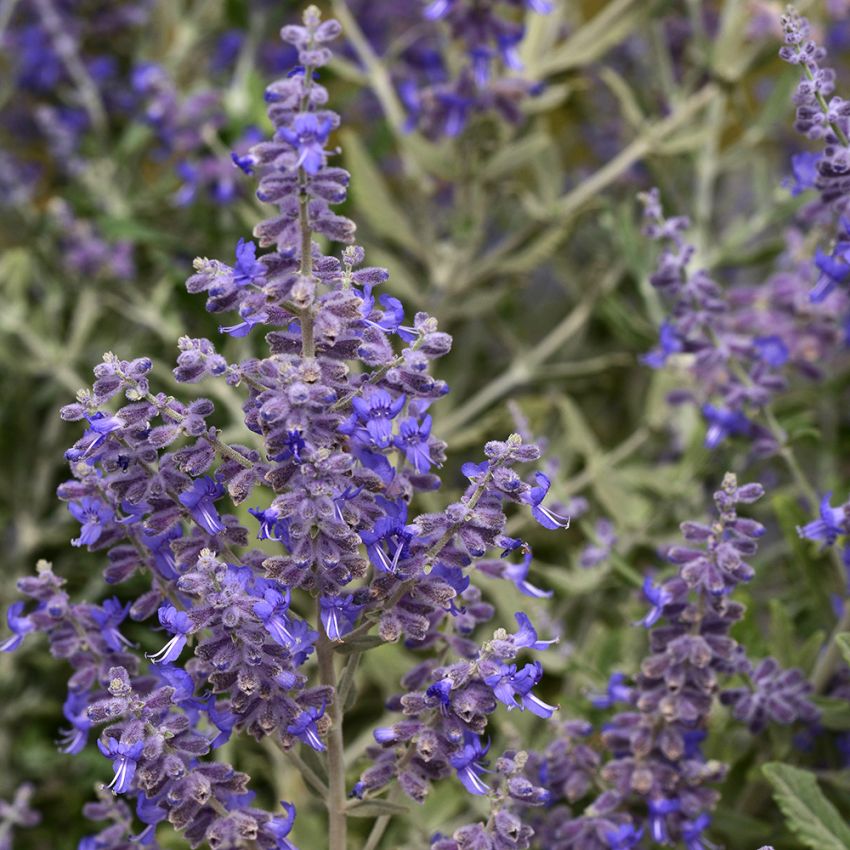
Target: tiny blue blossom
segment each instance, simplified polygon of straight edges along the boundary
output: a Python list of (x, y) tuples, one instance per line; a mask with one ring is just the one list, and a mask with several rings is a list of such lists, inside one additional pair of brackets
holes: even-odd
[(25, 607), (25, 603), (20, 601), (11, 604), (7, 611), (7, 623), (13, 635), (0, 644), (0, 651), (5, 652), (11, 652), (18, 648), (21, 644), (25, 635), (34, 630), (35, 627), (30, 617), (22, 614)]
[(173, 637), (167, 642), (159, 652), (147, 656), (155, 663), (161, 663), (170, 664), (177, 660), (187, 642), (187, 635), (193, 630), (193, 624), (185, 611), (180, 611), (170, 604), (166, 604), (159, 609), (158, 613), (159, 621), (164, 628), (172, 633)]
[(206, 531), (213, 536), (222, 532), (225, 528), (215, 507), (214, 501), (224, 496), (224, 488), (218, 483), (208, 476), (193, 480), (192, 487), (180, 494), (179, 500), (190, 512), (195, 521)]
[(830, 504), (832, 493), (828, 492), (823, 497), (820, 504), (820, 518), (812, 521), (804, 526), (796, 528), (801, 538), (816, 541), (821, 541), (828, 546), (833, 544), (838, 537), (847, 533), (848, 505), (844, 504), (834, 509)]
[(327, 636), (331, 641), (340, 641), (346, 633), (354, 627), (359, 613), (363, 606), (354, 603), (352, 594), (340, 596), (320, 596), (321, 619)]
[(558, 515), (542, 505), (551, 485), (550, 479), (542, 472), (535, 473), (536, 487), (532, 487), (527, 495), (522, 500), (532, 506), (532, 515), (541, 525), (551, 530), (569, 527), (569, 518)]
[(68, 505), (70, 513), (81, 523), (81, 532), (79, 537), (72, 540), (71, 544), (78, 547), (92, 545), (99, 540), (107, 524), (115, 517), (112, 508), (95, 498), (89, 497), (84, 497), (78, 502), (72, 502)]
[(466, 732), (466, 741), (460, 754), (453, 756), (450, 760), (451, 765), (457, 772), (458, 777), (469, 793), (479, 796), (487, 795), (491, 788), (481, 779), (481, 775), (487, 771), (483, 762), (490, 744), (483, 745), (479, 737)]
[(106, 787), (112, 789), (113, 793), (118, 794), (126, 793), (130, 789), (135, 773), (138, 760), (141, 756), (144, 746), (144, 741), (139, 741), (131, 743), (120, 742), (113, 737), (109, 737), (105, 741), (98, 739), (98, 746), (103, 755), (112, 760), (115, 773), (112, 781)]

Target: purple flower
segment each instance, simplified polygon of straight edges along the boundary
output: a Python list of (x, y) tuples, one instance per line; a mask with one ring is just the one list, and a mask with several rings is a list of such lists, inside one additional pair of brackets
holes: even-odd
[(347, 423), (340, 427), (341, 432), (354, 435), (363, 445), (380, 449), (388, 448), (393, 443), (392, 420), (400, 413), (406, 402), (406, 396), (403, 394), (394, 399), (385, 389), (375, 389), (365, 398), (355, 396), (352, 400), (354, 413)]
[(450, 705), (451, 701), (452, 681), (448, 678), (444, 678), (429, 686), (426, 690), (426, 697), (436, 700), (440, 707), (441, 713), (446, 713)]
[(141, 542), (153, 553), (153, 565), (162, 578), (171, 581), (178, 577), (175, 558), (171, 546), (171, 541), (181, 538), (183, 534), (183, 528), (178, 522), (163, 533), (156, 535), (141, 534)]
[(353, 595), (349, 594), (344, 596), (320, 596), (321, 619), (327, 636), (331, 641), (340, 641), (344, 635), (354, 627), (359, 613), (363, 606), (353, 603)]
[[(414, 536), (406, 529), (407, 506), (403, 501), (393, 502), (380, 497), (377, 500), (379, 505), (384, 508), (385, 514), (376, 521), (372, 530), (360, 530), (359, 535), (366, 547), (369, 558), (374, 567), (382, 572), (395, 573), (400, 561), (406, 557), (408, 548)], [(384, 546), (388, 547), (386, 552)]]
[(273, 506), (265, 510), (257, 508), (249, 508), (249, 513), (253, 515), (259, 522), (259, 528), (257, 536), (258, 540), (267, 539), (283, 542), (288, 548), (289, 544), (288, 525), (288, 520), (280, 516), (278, 510)]
[(126, 618), (131, 606), (131, 602), (123, 606), (117, 596), (104, 601), (100, 608), (92, 607), (92, 617), (101, 629), (101, 633), (108, 647), (115, 652), (120, 652), (124, 647), (132, 646), (131, 642), (120, 633), (118, 626)]
[(751, 432), (753, 423), (740, 411), (715, 406), (711, 404), (705, 404), (702, 408), (702, 413), (708, 424), (708, 427), (704, 443), (707, 448), (715, 448), (729, 436), (745, 435)]
[(815, 255), (815, 265), (821, 274), (815, 286), (808, 296), (813, 303), (819, 303), (825, 300), (831, 293), (836, 285), (844, 285), (850, 278), (850, 242), (841, 241), (837, 243), (833, 253), (829, 255), (818, 248)]
[(610, 676), (605, 694), (597, 694), (589, 696), (592, 706), (599, 709), (609, 709), (618, 703), (632, 704), (633, 690), (634, 689), (624, 684), (625, 676), (623, 673), (617, 672)]
[(326, 154), (324, 147), (334, 123), (327, 119), (321, 120), (313, 113), (299, 113), (295, 117), (290, 128), (280, 127), (277, 134), (294, 147), (299, 155), (294, 167), (303, 169), (307, 174), (316, 175), (324, 165), (326, 160)]
[[(552, 596), (552, 591), (545, 591), (531, 584), (527, 579), (532, 559), (532, 550), (523, 543), (526, 548), (522, 561), (517, 564), (509, 563), (505, 565), (502, 574), (505, 579), (511, 581), (522, 594), (528, 596), (536, 598), (547, 598)], [(504, 558), (508, 554), (507, 550), (501, 554)]]
[(847, 533), (847, 503), (833, 509), (830, 504), (832, 493), (828, 492), (823, 497), (820, 504), (820, 518), (796, 529), (801, 538), (816, 541), (823, 541), (825, 545), (832, 545), (838, 537)]
[(817, 165), (821, 158), (819, 153), (805, 151), (791, 156), (791, 168), (793, 180), (787, 179), (783, 181), (783, 185), (791, 191), (792, 196), (797, 196), (803, 192), (815, 187), (818, 172)]
[(674, 325), (668, 321), (663, 321), (659, 328), (659, 347), (641, 358), (642, 362), (651, 367), (656, 369), (661, 368), (665, 365), (669, 356), (681, 352), (684, 346)]
[(210, 745), (212, 749), (216, 749), (229, 741), (234, 727), (237, 721), (237, 717), (233, 712), (221, 708), (214, 695), (210, 695), (207, 700), (206, 709), (207, 716), (212, 724), (219, 730), (219, 734), (213, 740)]
[(64, 454), (68, 460), (75, 461), (90, 457), (96, 448), (105, 442), (109, 434), (124, 427), (126, 422), (118, 416), (107, 416), (100, 411), (90, 416), (86, 415), (89, 425), (82, 438), (82, 447), (70, 449)]
[(406, 461), (411, 464), (418, 473), (425, 473), (430, 469), (432, 462), (428, 443), (431, 429), (432, 420), (430, 415), (426, 415), (420, 425), (415, 418), (410, 417), (401, 422), (399, 428), (399, 433), (394, 439), (394, 444), (405, 452)]
[(256, 160), (251, 154), (241, 155), (234, 151), (231, 151), (231, 159), (234, 165), (244, 172), (244, 173), (249, 175), (253, 173)]
[(301, 454), (306, 448), (306, 443), (303, 437), (303, 433), (300, 429), (296, 428), (286, 432), (286, 448), (287, 449), (271, 458), (278, 463), (292, 458), (295, 463), (301, 463), (302, 459)]
[(655, 799), (651, 799), (648, 804), (649, 816), (649, 827), (652, 840), (658, 844), (665, 844), (669, 843), (669, 834), (666, 822), (666, 816), (671, 813), (678, 812), (681, 807), (680, 801), (676, 799), (660, 798)]
[(71, 541), (73, 546), (93, 545), (101, 536), (104, 530), (104, 526), (114, 518), (114, 512), (110, 507), (97, 499), (90, 497), (84, 497), (78, 502), (69, 503), (69, 511), (81, 524), (81, 535)]
[[(509, 710), (519, 707), (521, 711), (527, 709), (541, 718), (550, 718), (558, 708), (547, 704), (529, 692), (539, 682), (543, 674), (543, 669), (540, 663), (535, 661), (527, 664), (520, 670), (513, 664), (502, 664), (498, 672), (485, 677), (485, 683), (492, 688), (496, 698), (507, 706)], [(516, 699), (518, 695), (521, 700), (519, 704)]]
[(662, 582), (657, 586), (653, 585), (651, 576), (646, 576), (643, 585), (643, 593), (645, 597), (652, 605), (651, 609), (644, 618), (636, 623), (647, 628), (652, 627), (661, 618), (664, 606), (671, 602), (673, 598), (671, 593)]
[(88, 735), (91, 725), (87, 715), (88, 701), (85, 694), (76, 692), (70, 691), (63, 705), (63, 714), (70, 723), (72, 728), (62, 731), (59, 742), (61, 752), (74, 755), (82, 751), (88, 742)]
[(288, 727), (286, 731), (308, 745), (316, 751), (325, 751), (325, 746), (320, 737), (316, 721), (324, 715), (324, 706), (320, 708), (312, 707), (303, 710)]
[[(404, 319), (404, 308), (400, 300), (386, 294), (379, 296), (378, 301), (384, 309), (375, 311), (375, 300), (372, 294), (373, 284), (364, 285), (363, 301), (360, 310), (366, 324), (387, 333), (397, 333), (403, 340), (410, 342), (416, 339), (417, 331), (413, 328), (403, 325)], [(377, 320), (370, 318), (373, 312), (377, 312)]]
[(139, 740), (133, 744), (121, 742), (110, 736), (106, 741), (98, 740), (98, 747), (104, 756), (112, 760), (115, 775), (107, 787), (113, 790), (114, 794), (122, 794), (129, 790), (136, 770), (138, 760), (143, 752), (144, 742)]
[(271, 818), (264, 826), (264, 830), (272, 835), (276, 842), (276, 850), (296, 850), (293, 844), (286, 839), (293, 827), (296, 814), (295, 806), (287, 802), (281, 801), (281, 804), (287, 814), (284, 817), (278, 816)]
[(777, 335), (760, 336), (754, 339), (754, 345), (761, 360), (769, 365), (777, 368), (782, 366), (789, 360), (789, 350), (782, 338)]
[(262, 310), (245, 316), (242, 321), (236, 324), (227, 326), (219, 326), (219, 332), (236, 338), (242, 338), (247, 336), (256, 325), (262, 324), (268, 321), (268, 314)]
[(490, 787), (481, 779), (481, 775), (486, 772), (484, 757), (489, 749), (489, 744), (483, 745), (480, 738), (470, 733), (466, 733), (465, 737), (466, 741), (461, 752), (450, 759), (450, 764), (457, 772), (458, 777), (469, 793), (480, 796), (485, 795), (490, 791)]
[(702, 834), (711, 822), (709, 814), (704, 812), (696, 818), (685, 822), (682, 827), (682, 838), (685, 844), (686, 850), (705, 850), (715, 846), (703, 841)]
[(552, 530), (569, 527), (569, 517), (562, 517), (542, 505), (551, 485), (550, 479), (543, 472), (538, 472), (534, 474), (538, 486), (531, 488), (527, 495), (523, 497), (523, 501), (532, 506), (532, 515), (538, 522), (546, 528)]
[(226, 530), (214, 505), (214, 501), (224, 496), (224, 488), (218, 483), (208, 476), (194, 479), (192, 486), (187, 490), (180, 494), (179, 500), (190, 512), (195, 521), (206, 531), (212, 535), (216, 535)]
[(246, 241), (240, 238), (235, 249), (236, 260), (233, 279), (235, 284), (239, 287), (243, 287), (253, 284), (265, 275), (265, 266), (260, 262), (256, 260), (256, 244), (252, 241)]
[(534, 650), (545, 650), (551, 645), (558, 642), (558, 637), (547, 641), (539, 641), (537, 632), (527, 615), (522, 612), (516, 612), (514, 616), (519, 626), (518, 630), (511, 638), (514, 646), (520, 648), (526, 648)]
[(146, 656), (156, 663), (173, 663), (179, 656), (187, 642), (187, 636), (193, 629), (193, 623), (185, 611), (180, 611), (172, 605), (167, 604), (159, 608), (158, 615), (160, 623), (167, 631), (171, 632), (173, 636), (158, 653)]
[(643, 829), (638, 829), (630, 822), (619, 825), (615, 830), (611, 830), (605, 833), (605, 839), (610, 850), (630, 850), (638, 845), (641, 840), (643, 835)]
[(260, 618), (266, 630), (276, 642), (290, 650), (298, 644), (298, 638), (293, 629), (292, 623), (287, 614), (290, 602), (290, 593), (287, 589), (282, 593), (270, 587), (265, 591), (263, 600), (256, 602), (253, 606), (254, 613)]
[(592, 568), (605, 562), (611, 555), (618, 539), (615, 533), (614, 523), (604, 518), (597, 521), (594, 528), (596, 542), (588, 545), (582, 550), (579, 560), (580, 566), (587, 569)]
[(22, 642), (25, 635), (34, 630), (35, 626), (29, 616), (21, 616), (25, 606), (23, 601), (12, 603), (7, 610), (7, 623), (13, 635), (0, 644), (0, 652), (11, 652), (18, 648)]

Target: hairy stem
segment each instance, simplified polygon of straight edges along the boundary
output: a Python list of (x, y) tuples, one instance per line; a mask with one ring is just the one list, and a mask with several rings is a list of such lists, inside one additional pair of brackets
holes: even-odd
[[(247, 469), (253, 468), (254, 462), (235, 449), (208, 433), (203, 436), (215, 449), (221, 456), (232, 460)], [(171, 419), (176, 422), (182, 422), (185, 417), (176, 411), (167, 406), (160, 406), (158, 400), (150, 392), (145, 395), (146, 400), (155, 405), (160, 414)]]
[(328, 793), (327, 798), (328, 822), (328, 850), (347, 850), (346, 794), (343, 726), (343, 708), (338, 693), (333, 643), (328, 638), (317, 612), (318, 627), (320, 634), (316, 644), (316, 649), (321, 683), (334, 689), (334, 700), (327, 712), (332, 723), (327, 740)]

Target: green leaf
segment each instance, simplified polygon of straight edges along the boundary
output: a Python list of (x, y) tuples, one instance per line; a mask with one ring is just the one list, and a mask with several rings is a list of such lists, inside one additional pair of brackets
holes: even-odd
[(762, 770), (774, 789), (774, 798), (784, 815), (789, 827), (803, 843), (815, 850), (850, 850), (850, 829), (836, 808), (822, 793), (813, 774), (807, 771), (788, 765), (774, 762), (765, 765)]
[(383, 645), (387, 642), (378, 635), (364, 635), (359, 637), (335, 644), (334, 648), (335, 652), (345, 655), (355, 652), (368, 650)]
[(351, 194), (359, 214), (377, 234), (401, 246), (416, 256), (420, 253), (421, 243), (415, 234), (405, 213), (397, 204), (381, 173), (357, 135), (349, 131), (342, 131), (343, 149), (347, 166), (351, 172), (358, 175), (358, 180), (352, 184)]
[(850, 633), (846, 632), (839, 634), (835, 637), (835, 641), (846, 664), (850, 665)]
[(633, 32), (640, 20), (646, 12), (649, 3), (639, 3), (635, 0), (614, 0), (593, 18), (582, 26), (556, 48), (550, 51), (537, 62), (531, 71), (532, 77), (553, 75), (570, 69), (587, 65), (593, 62)]
[(408, 811), (408, 806), (386, 800), (375, 799), (377, 800), (364, 800), (354, 801), (346, 807), (346, 814), (351, 817), (378, 817), (384, 815), (394, 816), (395, 815), (405, 815)]
[(821, 696), (814, 696), (810, 698), (820, 711), (819, 723), (825, 728), (834, 731), (850, 731), (850, 703), (845, 699), (840, 699)]
[(507, 176), (511, 176), (522, 167), (539, 157), (552, 143), (549, 135), (542, 132), (534, 132), (515, 142), (500, 148), (484, 165), (481, 171), (481, 177), (486, 180), (500, 180)]

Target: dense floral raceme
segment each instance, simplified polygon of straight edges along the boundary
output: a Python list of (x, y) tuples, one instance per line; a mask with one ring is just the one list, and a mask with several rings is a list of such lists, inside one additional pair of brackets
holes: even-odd
[[(253, 807), (245, 773), (205, 756), (239, 733), (272, 738), (284, 751), (301, 746), (328, 753), (330, 771), (341, 741), (343, 696), (334, 677), (334, 646), (358, 638), (389, 642), (403, 638), (418, 650), (453, 649), (464, 659), (457, 665), (416, 667), (409, 680), (430, 680), (420, 709), (402, 699), (416, 729), (375, 732), (379, 741), (416, 739), (420, 755), (403, 769), (379, 756), (384, 782), (362, 781), (356, 793), (374, 792), (393, 776), (414, 799), (423, 799), (429, 782), (453, 772), (474, 795), (489, 790), (479, 777), (485, 719), (499, 703), (547, 718), (556, 710), (531, 692), (542, 676), (540, 663), (514, 664), (519, 652), (544, 648), (526, 614), (517, 613), (518, 633), (499, 631), (479, 650), (472, 637), (473, 627), (493, 613), (471, 586), (469, 567), (495, 547), (509, 555), (526, 544), (505, 534), (507, 504), (523, 505), (547, 529), (563, 528), (569, 521), (545, 505), (550, 482), (541, 472), (528, 484), (514, 467), (536, 460), (540, 452), (517, 437), (486, 444), (484, 461), (463, 467), (470, 484), (460, 500), (437, 513), (407, 516), (413, 494), (437, 489), (445, 444), (432, 434), (429, 406), (449, 389), (429, 374), (429, 362), (448, 353), (452, 341), (421, 311), (407, 323), (401, 301), (375, 291), (388, 277), (382, 269), (364, 267), (362, 248), (346, 247), (341, 260), (321, 252), (315, 237), (352, 243), (355, 224), (331, 210), (345, 198), (349, 174), (328, 162), (339, 117), (326, 107), (327, 91), (316, 81), (341, 27), (310, 7), (301, 26), (284, 26), (282, 38), (297, 49), (300, 66), (265, 91), (275, 137), (252, 147), (239, 164), (259, 177), (258, 198), (277, 207), (277, 214), (254, 228), (262, 256), (253, 241), (239, 240), (234, 264), (198, 259), (187, 289), (206, 294), (208, 311), (236, 315), (219, 333), (237, 338), (265, 332), (269, 355), (229, 364), (210, 340), (182, 338), (175, 378), (186, 383), (214, 376), (245, 389), (245, 424), (263, 451), (223, 441), (209, 421), (215, 406), (204, 398), (186, 404), (150, 390), (151, 359), (122, 360), (109, 353), (95, 372), (96, 382), (61, 412), (64, 419), (85, 422), (84, 434), (66, 454), (73, 475), (58, 491), (81, 528), (72, 545), (106, 553), (105, 581), (114, 586), (145, 572), (148, 588), (134, 600), (107, 599), (100, 604), (73, 602), (48, 564), (19, 587), (29, 600), (12, 605), (8, 619), (13, 635), (1, 648), (13, 651), (32, 630), (47, 633), (52, 652), (73, 666), (65, 712), (70, 725), (62, 746), (69, 754), (82, 751), (93, 728), (103, 726), (96, 745), (113, 766), (112, 792), (134, 798), (146, 843), (165, 819), (193, 846), (287, 848), (294, 807), (274, 816)], [(125, 619), (158, 622), (162, 645), (143, 660), (121, 629)], [(226, 508), (254, 501), (255, 537), (273, 544), (272, 552), (250, 548), (249, 533)], [(128, 830), (133, 822), (119, 809), (97, 814)], [(314, 685), (313, 655), (319, 655), (319, 682)], [(122, 393), (127, 401), (115, 409), (109, 403)]]
[[(529, 776), (547, 789), (556, 805), (541, 818), (538, 828), (544, 847), (583, 850), (618, 850), (638, 846), (645, 834), (656, 845), (676, 844), (694, 850), (705, 846), (703, 835), (719, 795), (715, 787), (724, 777), (728, 766), (704, 756), (702, 744), (708, 733), (709, 715), (717, 698), (732, 707), (733, 716), (758, 732), (768, 723), (815, 722), (819, 714), (807, 697), (811, 688), (800, 671), (781, 671), (773, 658), (754, 666), (728, 631), (743, 616), (743, 606), (729, 597), (738, 585), (752, 580), (754, 572), (747, 560), (756, 553), (756, 542), (765, 530), (759, 523), (738, 515), (738, 505), (756, 502), (765, 492), (759, 484), (738, 485), (734, 475), (728, 474), (715, 497), (717, 517), (711, 524), (687, 522), (681, 526), (687, 545), (670, 547), (666, 558), (678, 567), (675, 575), (656, 583), (648, 576), (643, 591), (650, 608), (638, 625), (649, 630), (649, 650), (632, 685), (627, 685), (622, 674), (614, 674), (605, 693), (592, 700), (601, 710), (624, 705), (601, 729), (602, 753), (588, 745), (593, 728), (582, 720), (564, 723), (560, 736), (532, 761)], [(579, 817), (569, 807), (595, 794)], [(719, 689), (737, 675), (746, 682), (741, 687)]]
[(839, 356), (845, 346), (845, 322), (850, 306), (846, 293), (835, 290), (813, 303), (807, 296), (814, 269), (811, 261), (797, 255), (793, 231), (783, 268), (762, 284), (723, 289), (705, 270), (693, 268), (695, 249), (683, 236), (690, 222), (684, 217), (664, 218), (657, 189), (643, 196), (647, 235), (663, 246), (651, 282), (670, 304), (671, 314), (660, 326), (658, 347), (643, 358), (652, 368), (677, 367), (688, 376), (689, 389), (676, 390), (670, 397), (671, 403), (696, 403), (706, 424), (705, 446), (713, 449), (732, 436), (748, 440), (758, 455), (775, 453), (779, 435), (764, 422), (764, 411), (795, 375), (812, 381), (824, 378), (824, 363)]

